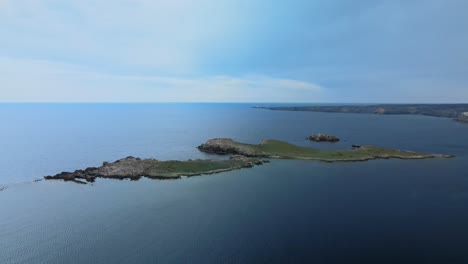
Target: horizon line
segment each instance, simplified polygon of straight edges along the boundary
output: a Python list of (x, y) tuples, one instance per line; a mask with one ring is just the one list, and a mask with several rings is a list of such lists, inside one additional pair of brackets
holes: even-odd
[(167, 102), (159, 101), (137, 102), (139, 101), (131, 102), (118, 102), (120, 101), (113, 102), (99, 101), (93, 102), (79, 101), (75, 102), (71, 101), (56, 102), (58, 101), (43, 102), (39, 101), (13, 102), (4, 102), (0, 101), (0, 104), (388, 104), (401, 105), (410, 104), (419, 105), (432, 104), (445, 105), (468, 104), (468, 102), (458, 102), (454, 103), (440, 102), (397, 102), (399, 103), (393, 102), (299, 102), (301, 101), (293, 102), (259, 102), (251, 101), (253, 102), (237, 101), (227, 101), (223, 102), (217, 101), (203, 101), (198, 102), (186, 101), (173, 101)]

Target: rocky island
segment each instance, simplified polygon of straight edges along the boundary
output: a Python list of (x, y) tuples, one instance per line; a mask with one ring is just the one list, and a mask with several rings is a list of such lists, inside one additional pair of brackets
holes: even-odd
[(309, 111), (316, 112), (339, 113), (362, 113), (367, 114), (390, 115), (396, 115), (409, 114), (451, 118), (457, 121), (468, 123), (468, 115), (463, 115), (468, 112), (468, 104), (376, 104), (374, 105), (351, 105), (317, 106), (290, 106), (268, 107), (253, 107), (255, 108), (272, 110), (293, 111)]
[(45, 176), (45, 180), (56, 180), (60, 179), (66, 181), (72, 181), (78, 183), (86, 184), (86, 182), (93, 182), (98, 178), (127, 179), (134, 180), (138, 180), (142, 177), (157, 179), (177, 179), (183, 176), (192, 176), (217, 173), (244, 168), (250, 168), (256, 165), (260, 165), (268, 161), (256, 158), (241, 156), (233, 156), (226, 160), (195, 160), (179, 161), (175, 160), (169, 161), (161, 161), (154, 159), (142, 159), (129, 156), (111, 163), (105, 161), (101, 167), (92, 167), (82, 170), (77, 170), (73, 172), (63, 172), (53, 176)]
[(450, 155), (423, 153), (409, 151), (405, 151), (375, 146), (363, 146), (353, 145), (353, 148), (349, 150), (323, 150), (298, 146), (277, 140), (265, 140), (260, 144), (255, 145), (251, 144), (240, 143), (228, 138), (219, 138), (209, 140), (205, 143), (199, 146), (198, 149), (203, 152), (221, 154), (233, 154), (251, 157), (278, 158), (287, 159), (297, 159), (316, 160), (328, 162), (357, 161), (364, 161), (376, 159), (387, 159), (391, 158), (406, 159), (448, 158), (455, 157)]
[(155, 179), (177, 179), (183, 176), (192, 176), (217, 173), (244, 168), (249, 168), (269, 162), (264, 158), (296, 159), (315, 160), (327, 162), (363, 161), (375, 159), (387, 159), (391, 158), (406, 159), (451, 158), (451, 155), (420, 153), (373, 146), (361, 146), (355, 145), (349, 150), (323, 150), (298, 146), (276, 140), (265, 140), (259, 145), (240, 143), (228, 138), (215, 138), (197, 147), (200, 151), (208, 153), (233, 155), (228, 159), (214, 160), (210, 159), (204, 160), (199, 159), (195, 160), (179, 161), (175, 160), (165, 161), (154, 159), (141, 159), (130, 156), (113, 162), (105, 162), (99, 167), (92, 167), (72, 172), (62, 172), (53, 176), (45, 176), (45, 180), (59, 180), (70, 181), (83, 184), (94, 181), (98, 178), (105, 178), (138, 180), (143, 177)]
[(309, 136), (307, 139), (312, 141), (319, 142), (337, 142), (341, 140), (338, 137), (326, 134), (318, 133), (320, 134), (314, 134)]

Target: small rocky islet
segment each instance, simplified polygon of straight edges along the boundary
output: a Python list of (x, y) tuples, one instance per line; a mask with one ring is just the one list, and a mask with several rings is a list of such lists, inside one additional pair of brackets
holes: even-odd
[(388, 159), (392, 158), (405, 159), (450, 158), (455, 157), (451, 155), (412, 152), (374, 146), (367, 146), (353, 145), (350, 150), (323, 150), (299, 146), (277, 140), (265, 140), (259, 144), (248, 144), (237, 142), (228, 138), (214, 138), (197, 147), (201, 152), (223, 155), (232, 155), (227, 159), (203, 159), (180, 161), (176, 160), (162, 161), (155, 159), (143, 159), (130, 156), (113, 162), (105, 162), (99, 167), (91, 167), (71, 172), (62, 172), (53, 176), (44, 176), (45, 180), (62, 180), (85, 184), (89, 182), (93, 182), (98, 178), (123, 179), (138, 180), (143, 177), (154, 179), (178, 179), (184, 176), (192, 176), (212, 174), (245, 168), (251, 168), (257, 165), (261, 165), (269, 162), (268, 158), (277, 159), (295, 159), (314, 160), (326, 162), (342, 162), (365, 161), (376, 159)]
[(310, 135), (307, 139), (311, 141), (320, 142), (337, 142), (341, 140), (338, 137), (331, 135), (320, 133), (318, 134), (314, 134)]

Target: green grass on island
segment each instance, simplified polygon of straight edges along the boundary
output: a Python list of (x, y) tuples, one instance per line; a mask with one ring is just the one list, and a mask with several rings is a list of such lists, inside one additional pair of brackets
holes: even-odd
[(406, 151), (374, 146), (361, 146), (354, 149), (346, 150), (322, 150), (313, 148), (303, 147), (277, 140), (266, 140), (257, 145), (251, 144), (247, 144), (236, 142), (230, 139), (212, 139), (198, 148), (202, 151), (216, 153), (227, 153), (251, 156), (277, 158), (300, 159), (305, 159), (326, 161), (330, 162), (335, 161), (361, 161), (375, 159), (397, 158), (404, 159), (445, 158), (453, 157), (449, 155), (444, 155)]
[(186, 176), (208, 173), (212, 173), (220, 171), (236, 169), (239, 168), (249, 166), (251, 162), (259, 162), (256, 160), (251, 160), (230, 159), (226, 160), (207, 160), (175, 161), (169, 161), (147, 162), (148, 166), (147, 166), (142, 174), (149, 176), (160, 177), (175, 177), (183, 175), (188, 175)]
[(260, 153), (268, 155), (276, 155), (285, 158), (295, 158), (314, 159), (327, 161), (354, 160), (365, 160), (379, 158), (430, 158), (435, 156), (433, 154), (410, 152), (374, 146), (362, 146), (353, 150), (323, 150), (298, 146), (290, 144), (286, 142), (275, 140), (268, 140), (256, 146), (255, 146)]

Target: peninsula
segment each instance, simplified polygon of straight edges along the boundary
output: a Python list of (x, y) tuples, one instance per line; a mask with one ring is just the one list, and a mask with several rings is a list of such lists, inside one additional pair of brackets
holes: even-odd
[(259, 145), (240, 143), (228, 138), (215, 138), (197, 147), (200, 151), (208, 153), (233, 155), (228, 159), (214, 160), (210, 159), (206, 160), (199, 159), (195, 160), (179, 161), (175, 160), (165, 161), (154, 159), (142, 159), (129, 156), (111, 163), (105, 161), (101, 167), (92, 167), (72, 172), (62, 172), (53, 176), (45, 176), (45, 180), (59, 180), (70, 181), (83, 184), (94, 181), (98, 178), (105, 178), (138, 180), (142, 177), (157, 179), (177, 179), (183, 176), (192, 176), (217, 173), (244, 168), (249, 168), (269, 162), (264, 158), (296, 159), (315, 160), (327, 162), (363, 161), (375, 159), (386, 159), (393, 158), (406, 159), (451, 158), (451, 155), (420, 153), (373, 146), (363, 146), (353, 145), (352, 150), (323, 150), (298, 146), (276, 140), (265, 140)]
[(289, 106), (267, 107), (254, 107), (256, 108), (273, 110), (292, 111), (308, 111), (317, 112), (340, 113), (361, 113), (368, 114), (391, 115), (411, 114), (451, 118), (457, 121), (468, 123), (468, 104), (377, 104), (373, 105), (345, 105), (323, 106)]

